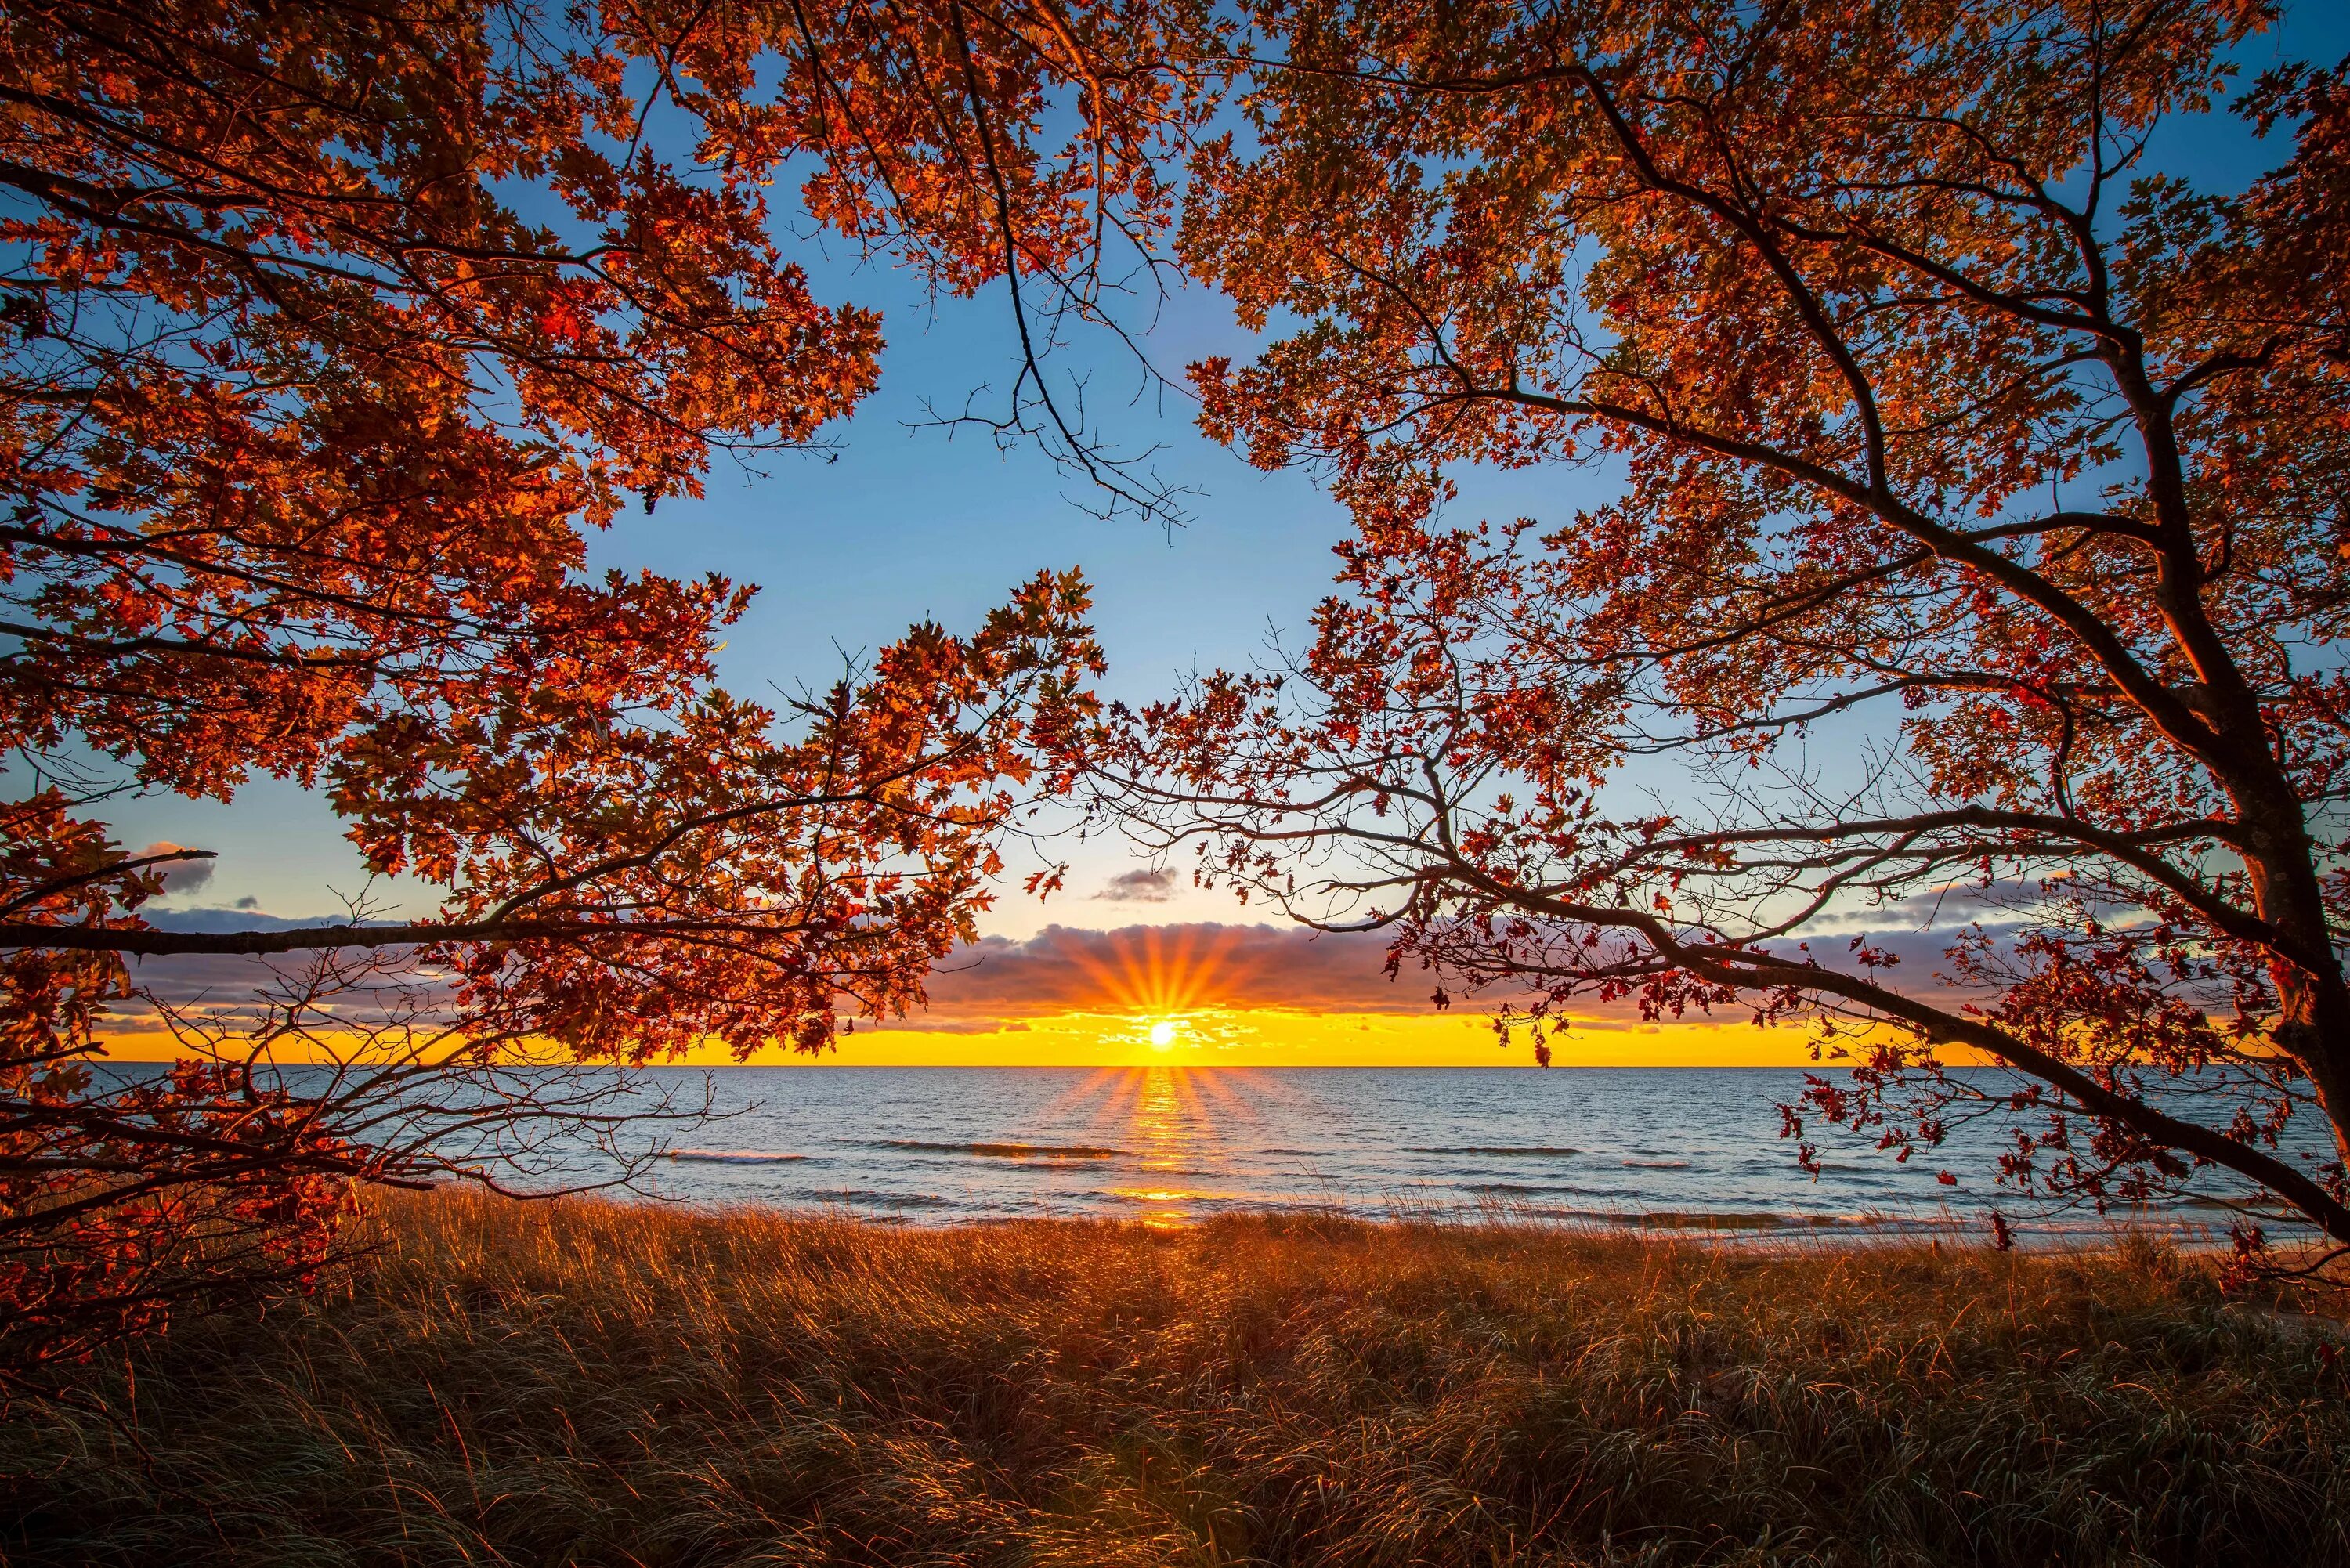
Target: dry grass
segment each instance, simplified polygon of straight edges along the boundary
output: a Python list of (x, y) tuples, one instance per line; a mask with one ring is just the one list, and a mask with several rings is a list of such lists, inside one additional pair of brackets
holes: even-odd
[(2196, 1267), (2146, 1246), (2095, 1261), (1830, 1250), (1765, 1256), (1503, 1228), (1380, 1227), (1265, 1218), (1170, 1233), (1065, 1222), (910, 1232), (853, 1223), (437, 1198), (391, 1204), (380, 1265), (340, 1293), (250, 1322), (189, 1326), (88, 1386), (133, 1418), (139, 1444), (91, 1416), (17, 1409), (0, 1436), (0, 1556), (16, 1563), (2350, 1563), (2350, 1403), (2331, 1327), (2219, 1302)]

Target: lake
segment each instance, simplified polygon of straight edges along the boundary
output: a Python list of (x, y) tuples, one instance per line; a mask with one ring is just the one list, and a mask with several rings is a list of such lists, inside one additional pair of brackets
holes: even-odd
[[(1826, 1169), (1815, 1179), (1797, 1167), (1774, 1105), (1800, 1093), (1803, 1073), (1791, 1069), (1091, 1069), (795, 1066), (723, 1069), (712, 1075), (719, 1119), (673, 1133), (650, 1182), (654, 1194), (697, 1201), (819, 1209), (908, 1222), (938, 1223), (1040, 1216), (1089, 1216), (1180, 1226), (1227, 1212), (1279, 1208), (1618, 1223), (1678, 1230), (1896, 1235), (1944, 1227), (1982, 1228), (1996, 1205), (2029, 1237), (2102, 1231), (2110, 1221), (2084, 1208), (2049, 1209), (1991, 1182), (1999, 1127), (1960, 1128), (1942, 1150), (1900, 1164), (1863, 1139), (1820, 1128)], [(2201, 1194), (2130, 1220), (2219, 1236), (2229, 1220), (2217, 1180)], [(2325, 1140), (2313, 1119), (2297, 1125), (2296, 1157), (2322, 1158)], [(1961, 1179), (1955, 1189), (1936, 1180), (1945, 1168)]]

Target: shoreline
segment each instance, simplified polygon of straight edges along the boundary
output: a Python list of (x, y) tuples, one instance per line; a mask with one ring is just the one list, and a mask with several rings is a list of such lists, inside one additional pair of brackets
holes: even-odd
[[(1188, 1195), (1201, 1209), (1178, 1217), (1055, 1209), (1040, 1198), (1033, 1211), (929, 1214), (930, 1203), (908, 1212), (893, 1212), (886, 1201), (796, 1203), (761, 1199), (641, 1192), (606, 1199), (712, 1215), (740, 1214), (935, 1231), (1035, 1222), (1097, 1223), (1167, 1230), (1192, 1229), (1230, 1219), (1301, 1217), (1378, 1225), (1426, 1225), (1449, 1229), (1521, 1228), (1538, 1232), (1597, 1239), (1777, 1239), (1873, 1247), (1930, 1244), (1993, 1250), (1988, 1210), (1970, 1214), (1945, 1205), (1928, 1211), (1887, 1208), (1831, 1214), (1725, 1209), (1575, 1209), (1499, 1197), (1479, 1200), (1416, 1197), (1408, 1191), (1332, 1197), (1288, 1196), (1232, 1199), (1213, 1193)], [(2085, 1203), (2063, 1219), (2027, 1208), (2007, 1214), (2018, 1250), (2079, 1251), (2119, 1245), (2135, 1235), (2196, 1251), (2231, 1248), (2223, 1217), (2241, 1211), (2218, 1199), (2199, 1196), (2099, 1216)], [(760, 1165), (804, 1160), (807, 1156), (731, 1151), (691, 1151), (661, 1158)], [(2296, 1224), (2291, 1212), (2277, 1207), (2251, 1216), (2273, 1231)]]

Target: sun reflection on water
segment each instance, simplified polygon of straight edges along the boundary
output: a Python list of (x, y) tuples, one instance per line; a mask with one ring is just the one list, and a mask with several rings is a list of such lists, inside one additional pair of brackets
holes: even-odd
[(1197, 1223), (1213, 1203), (1249, 1196), (1232, 1157), (1232, 1140), (1259, 1125), (1261, 1103), (1289, 1098), (1291, 1092), (1269, 1075), (1244, 1068), (1211, 1068), (1170, 1063), (1098, 1069), (1045, 1106), (1038, 1122), (1062, 1136), (1121, 1150), (1123, 1182), (1105, 1189), (1144, 1224), (1157, 1229)]
[(1102, 1120), (1114, 1123), (1118, 1140), (1134, 1158), (1134, 1179), (1111, 1189), (1116, 1197), (1135, 1206), (1139, 1222), (1154, 1228), (1179, 1227), (1197, 1221), (1199, 1200), (1215, 1195), (1195, 1185), (1201, 1179), (1212, 1178), (1224, 1164), (1223, 1139), (1196, 1080), (1208, 1075), (1204, 1071), (1170, 1064), (1122, 1070), (1100, 1108)]

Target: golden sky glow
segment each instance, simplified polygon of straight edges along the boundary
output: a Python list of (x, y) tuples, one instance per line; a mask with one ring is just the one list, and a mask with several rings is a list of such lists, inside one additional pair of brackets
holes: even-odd
[[(878, 1065), (1192, 1066), (1534, 1066), (1523, 1034), (1503, 1050), (1482, 1017), (1474, 1013), (1324, 1013), (1205, 1009), (1180, 1014), (1082, 1012), (1018, 1020), (983, 1029), (925, 1030), (919, 1021), (855, 1033), (826, 1062)], [(1759, 1030), (1744, 1023), (1645, 1025), (1604, 1022), (1556, 1043), (1556, 1065), (1808, 1065), (1807, 1034), (1798, 1028)]]
[[(1328, 1013), (1204, 1009), (1180, 1014), (1076, 1012), (1009, 1021), (983, 1027), (926, 1028), (917, 1020), (877, 1029), (867, 1025), (842, 1039), (837, 1052), (815, 1060), (847, 1065), (1168, 1066), (1534, 1066), (1523, 1033), (1505, 1050), (1497, 1045), (1490, 1026), (1474, 1012), (1437, 1014)], [(1804, 1030), (1759, 1030), (1743, 1023), (1674, 1023), (1651, 1026), (1605, 1022), (1582, 1028), (1555, 1044), (1556, 1065), (1655, 1066), (1798, 1065), (1810, 1061)], [(169, 1038), (147, 1030), (112, 1035), (109, 1055), (125, 1061), (167, 1059), (175, 1054)], [(775, 1053), (756, 1059), (764, 1064), (792, 1064), (811, 1060)], [(714, 1049), (690, 1059), (704, 1065), (731, 1060)]]
[[(861, 1022), (823, 1062), (869, 1065), (1177, 1066), (1533, 1066), (1523, 1030), (1506, 1050), (1498, 1044), (1479, 999), (1463, 999), (1442, 1012), (1433, 1005), (1434, 978), (1408, 967), (1392, 980), (1384, 972), (1385, 941), (1377, 936), (1321, 936), (1295, 928), (1188, 923), (1097, 930), (1052, 926), (1026, 939), (993, 938), (959, 951), (932, 974), (929, 1012), (879, 1026)], [(1554, 1044), (1557, 1066), (1808, 1065), (1808, 1031), (1799, 1026), (1758, 1030), (1739, 1012), (1721, 1019), (1650, 1024), (1621, 1016), (1586, 1018)], [(170, 1037), (129, 1019), (109, 1034), (109, 1054), (120, 1060), (157, 1060), (175, 1054)], [(177, 1000), (224, 1003), (250, 992), (254, 981), (213, 976)], [(714, 1049), (689, 1059), (714, 1064), (730, 1059)], [(764, 1062), (807, 1061), (777, 1052), (757, 1058)]]
[[(1293, 929), (1197, 924), (1131, 927), (1113, 933), (1052, 929), (1024, 942), (984, 945), (933, 979), (934, 1012), (848, 1037), (830, 1061), (890, 1065), (1222, 1066), (1534, 1066), (1523, 1032), (1503, 1050), (1482, 1011), (1471, 1004), (1439, 1012), (1428, 999), (1433, 981), (1409, 972), (1392, 981), (1383, 973), (1384, 939), (1320, 936)], [(1806, 1034), (1800, 1029), (1758, 1030), (1743, 1021), (1656, 1024), (1596, 1018), (1556, 1044), (1558, 1065), (1789, 1065), (1810, 1062)]]

